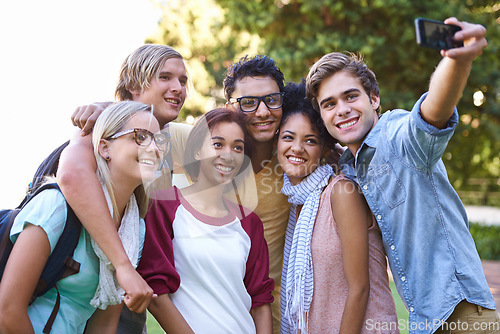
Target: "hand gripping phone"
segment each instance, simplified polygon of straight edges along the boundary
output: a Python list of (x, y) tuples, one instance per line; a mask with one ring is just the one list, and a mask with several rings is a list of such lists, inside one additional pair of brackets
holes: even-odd
[(438, 21), (421, 18), (415, 19), (416, 38), (418, 44), (424, 47), (442, 50), (446, 50), (463, 46), (463, 41), (456, 41), (453, 37), (456, 32), (462, 30), (459, 26), (448, 24)]

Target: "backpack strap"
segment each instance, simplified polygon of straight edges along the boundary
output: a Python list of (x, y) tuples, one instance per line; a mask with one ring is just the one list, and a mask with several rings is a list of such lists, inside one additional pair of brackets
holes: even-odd
[[(66, 223), (60, 237), (45, 265), (37, 285), (29, 303), (32, 304), (38, 296), (42, 295), (54, 286), (57, 293), (56, 302), (49, 318), (43, 330), (43, 333), (49, 333), (57, 315), (60, 305), (60, 294), (56, 284), (58, 280), (69, 276), (78, 273), (80, 268), (80, 264), (72, 258), (75, 249), (78, 243), (81, 231), (81, 224), (73, 211), (66, 201), (67, 209)], [(0, 243), (0, 251), (4, 251), (9, 255), (13, 245), (10, 241), (10, 231), (16, 216), (32, 198), (41, 192), (48, 189), (55, 189), (60, 190), (56, 183), (48, 183), (38, 186), (32, 193), (28, 193), (23, 201), (21, 206), (12, 210), (4, 210), (9, 212), (8, 229), (3, 231), (3, 237)], [(4, 263), (1, 268), (0, 274), (3, 274)], [(10, 246), (10, 249), (5, 248)]]
[(41, 185), (38, 185), (36, 189), (29, 189), (27, 194), (18, 208), (21, 209), (25, 207), (26, 205), (30, 200), (41, 192), (48, 189), (55, 189), (60, 190), (58, 185), (54, 182), (50, 183), (46, 183)]
[(58, 280), (79, 272), (80, 264), (72, 259), (73, 253), (78, 243), (81, 231), (81, 224), (76, 215), (69, 205), (67, 203), (67, 217), (65, 226), (59, 239), (46, 263), (35, 291), (36, 296), (42, 295), (52, 288)]
[(66, 278), (67, 277), (78, 273), (80, 269), (80, 263), (76, 261), (71, 257), (69, 256), (67, 256), (65, 261), (64, 262), (66, 268), (60, 279)]
[(0, 229), (0, 236), (1, 234), (0, 243), (0, 278), (2, 277), (8, 258), (13, 247), (13, 245), (10, 239), (10, 232), (12, 228), (14, 221), (16, 217), (26, 204), (35, 196), (42, 191), (46, 189), (51, 189), (55, 188), (59, 189), (56, 183), (48, 183), (43, 185), (38, 189), (31, 194), (28, 193), (23, 200), (22, 204), (15, 209), (7, 210), (2, 210), (0, 214), (2, 222)]
[(63, 150), (69, 145), (70, 141), (69, 140), (64, 143), (55, 149), (49, 155), (39, 166), (33, 177), (31, 184), (30, 182), (29, 192), (34, 192), (39, 186), (43, 181), (46, 176), (51, 176), (51, 175), (55, 176), (57, 172), (60, 156)]
[(0, 213), (1, 217), (2, 224), (0, 226), (0, 279), (3, 275), (3, 273), (11, 251), (12, 251), (13, 245), (10, 239), (10, 232), (12, 228), (15, 218), (20, 211), (20, 209), (14, 209), (10, 210), (4, 210)]
[(57, 315), (58, 311), (60, 307), (60, 294), (58, 290), (57, 285), (53, 286), (55, 287), (57, 293), (56, 302), (47, 322), (43, 330), (43, 333), (47, 334), (50, 333), (51, 329)]

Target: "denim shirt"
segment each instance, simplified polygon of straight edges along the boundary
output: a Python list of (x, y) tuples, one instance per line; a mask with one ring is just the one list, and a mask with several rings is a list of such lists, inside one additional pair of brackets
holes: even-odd
[(414, 106), (411, 112), (404, 110), (395, 110), (384, 113), (364, 140), (355, 158), (349, 150), (345, 151), (339, 162), (344, 174), (359, 184), (382, 232), (383, 242), (398, 292), (409, 311), (409, 323), (404, 325), (413, 333), (430, 333), (439, 327), (439, 322), (447, 319), (460, 301), (465, 300), (489, 309), (495, 309), (495, 303), (485, 278), (479, 256), (468, 228), (468, 220), (463, 204), (450, 183), (441, 157), (458, 123), (458, 114), (455, 110), (445, 129), (438, 129), (422, 120), (420, 106), (426, 95), (425, 93)]

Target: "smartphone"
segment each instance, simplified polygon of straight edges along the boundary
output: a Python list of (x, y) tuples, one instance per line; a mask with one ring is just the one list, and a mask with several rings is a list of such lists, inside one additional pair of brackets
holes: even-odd
[(416, 18), (415, 23), (416, 35), (417, 43), (423, 47), (425, 47), (442, 50), (446, 50), (463, 46), (463, 41), (456, 41), (453, 37), (456, 32), (462, 30), (459, 26), (448, 24), (438, 21), (421, 18)]

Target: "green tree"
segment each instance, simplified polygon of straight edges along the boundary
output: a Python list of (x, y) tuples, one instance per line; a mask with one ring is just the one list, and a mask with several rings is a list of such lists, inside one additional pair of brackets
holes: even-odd
[(225, 10), (219, 6), (212, 0), (164, 0), (166, 1), (155, 1), (163, 13), (156, 33), (145, 41), (149, 43), (158, 43), (171, 46), (181, 53), (188, 63), (188, 70), (192, 82), (189, 91), (189, 96), (179, 118), (183, 120), (189, 115), (198, 116), (217, 106), (223, 105), (225, 101), (222, 89), (222, 81), (224, 77), (224, 72), (234, 59), (248, 53), (257, 53), (257, 48), (260, 42), (260, 38), (245, 31), (237, 32), (225, 23)]
[[(444, 2), (437, 0), (420, 1), (409, 0), (266, 0), (255, 1), (217, 0), (218, 4), (226, 9), (226, 21), (235, 31), (245, 31), (260, 35), (262, 46), (266, 53), (279, 61), (286, 78), (297, 81), (306, 74), (309, 67), (325, 53), (347, 50), (362, 53), (366, 58), (368, 64), (377, 73), (382, 91), (384, 109), (399, 107), (409, 108), (416, 96), (426, 90), (429, 77), (440, 58), (438, 51), (420, 48), (415, 41), (414, 18), (423, 17), (441, 20), (449, 16), (455, 16), (461, 19), (481, 23), (489, 28), (490, 47), (486, 51), (486, 55), (476, 62), (469, 86), (478, 89), (482, 86), (494, 87), (498, 80), (498, 47), (499, 37), (498, 18), (500, 2), (491, 0), (475, 1), (451, 0)], [(497, 100), (496, 109), (491, 112), (500, 116)]]
[[(399, 108), (409, 109), (420, 95), (427, 90), (429, 78), (441, 57), (438, 51), (419, 47), (415, 40), (414, 18), (422, 17), (440, 20), (450, 16), (455, 16), (462, 20), (479, 23), (487, 27), (489, 45), (482, 56), (475, 61), (464, 95), (458, 107), (461, 121), (444, 156), (451, 180), (458, 189), (467, 190), (469, 177), (500, 178), (500, 61), (498, 56), (500, 43), (500, 0), (426, 0), (262, 0), (250, 1), (228, 0), (174, 0), (160, 3), (165, 13), (160, 25), (160, 35), (155, 41), (175, 46), (190, 62), (195, 69), (192, 74), (198, 94), (206, 100), (223, 102), (221, 90), (224, 71), (233, 60), (244, 54), (264, 53), (274, 58), (282, 69), (288, 81), (297, 81), (306, 75), (310, 66), (325, 53), (345, 50), (362, 53), (367, 63), (377, 75), (381, 91), (382, 106), (384, 110)], [(185, 111), (193, 114), (208, 110), (207, 104), (199, 103), (194, 107), (188, 106)], [(475, 106), (473, 98), (475, 91), (484, 94), (484, 102)], [(500, 205), (500, 201), (491, 203), (489, 199), (482, 199), (483, 203)]]
[[(471, 177), (493, 178), (489, 190), (499, 191), (494, 179), (500, 178), (500, 89), (499, 55), (500, 35), (499, 22), (500, 2), (496, 0), (449, 0), (445, 2), (438, 0), (419, 1), (410, 0), (265, 0), (244, 2), (232, 0), (217, 0), (220, 6), (227, 9), (226, 20), (236, 31), (246, 31), (259, 35), (265, 52), (278, 61), (287, 79), (296, 81), (305, 76), (310, 66), (325, 53), (345, 50), (363, 53), (368, 64), (376, 73), (381, 89), (382, 107), (386, 110), (397, 108), (410, 108), (416, 99), (427, 90), (429, 77), (441, 57), (437, 51), (419, 47), (415, 42), (414, 19), (420, 17), (442, 20), (450, 16), (455, 16), (462, 20), (479, 23), (487, 27), (489, 44), (482, 57), (475, 61), (464, 95), (458, 107), (461, 117), (461, 121), (444, 157), (452, 181), (459, 190), (471, 190), (467, 180)], [(477, 199), (469, 198), (464, 200), (478, 204), (500, 205), (500, 198), (489, 198), (484, 194)], [(479, 91), (485, 95), (484, 102), (479, 106), (474, 105), (473, 94)]]

